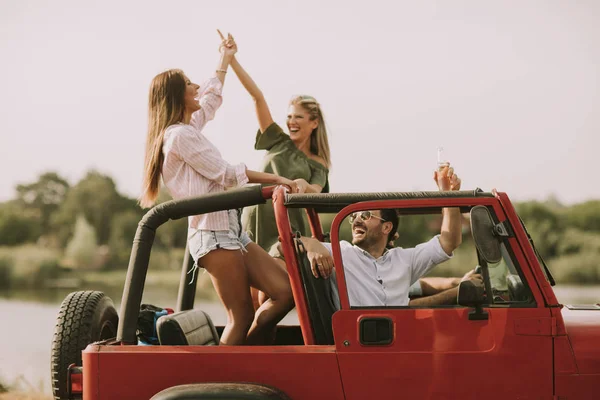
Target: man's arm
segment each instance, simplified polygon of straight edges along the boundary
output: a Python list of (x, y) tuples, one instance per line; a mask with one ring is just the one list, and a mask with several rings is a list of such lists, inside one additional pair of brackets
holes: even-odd
[(422, 296), (430, 296), (435, 295), (444, 291), (455, 287), (459, 285), (461, 278), (455, 277), (451, 278), (435, 277), (426, 277), (419, 280), (422, 292)]
[(451, 255), (456, 248), (462, 243), (462, 218), (459, 208), (442, 208), (443, 219), (441, 229), (441, 234), (439, 240), (442, 248), (446, 254)]
[(419, 279), (420, 286), (422, 292), (422, 296), (431, 296), (452, 288), (457, 287), (462, 281), (469, 280), (475, 280), (483, 284), (483, 279), (481, 275), (477, 273), (475, 269), (473, 269), (464, 274), (462, 277), (451, 277), (447, 278), (441, 277), (427, 277)]
[(452, 305), (457, 303), (458, 287), (452, 288), (431, 296), (428, 296), (410, 300), (409, 302), (409, 306), (423, 306), (446, 305)]
[[(462, 219), (459, 208), (452, 208), (446, 208), (442, 209), (443, 221), (442, 219), (441, 234), (439, 240), (442, 248), (446, 254), (451, 255), (454, 250), (462, 243)], [(455, 191), (460, 190), (461, 182), (460, 178), (455, 173), (452, 167), (448, 166), (439, 171), (435, 171), (434, 175), (434, 179), (439, 187), (440, 191)]]
[(300, 239), (306, 250), (308, 259), (311, 265), (312, 274), (317, 278), (321, 277), (324, 278), (328, 278), (331, 274), (334, 267), (333, 259), (329, 250), (319, 241), (313, 238), (305, 237), (301, 237)]

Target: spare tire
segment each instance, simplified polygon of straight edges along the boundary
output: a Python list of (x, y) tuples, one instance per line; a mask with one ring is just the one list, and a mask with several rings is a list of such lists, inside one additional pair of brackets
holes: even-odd
[(55, 399), (67, 399), (67, 374), (69, 365), (74, 364), (82, 366), (82, 351), (89, 343), (116, 337), (118, 322), (118, 316), (112, 300), (102, 292), (96, 291), (79, 291), (69, 294), (61, 304), (53, 337), (51, 355), (52, 388)]

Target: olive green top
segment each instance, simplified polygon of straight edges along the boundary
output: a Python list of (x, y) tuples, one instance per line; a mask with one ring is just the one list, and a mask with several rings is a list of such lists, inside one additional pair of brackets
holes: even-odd
[[(255, 150), (267, 150), (262, 166), (261, 171), (275, 174), (292, 180), (302, 178), (310, 184), (315, 184), (325, 188), (328, 178), (328, 169), (318, 162), (311, 159), (298, 149), (289, 136), (274, 122), (262, 133), (258, 131), (255, 144)], [(253, 241), (269, 252), (272, 246), (278, 242), (278, 232), (275, 220), (273, 205), (271, 199), (267, 203), (244, 208), (242, 216), (242, 223), (245, 231), (247, 231)], [(288, 209), (291, 226), (294, 232), (298, 231), (305, 235), (310, 235), (310, 229), (304, 209)]]

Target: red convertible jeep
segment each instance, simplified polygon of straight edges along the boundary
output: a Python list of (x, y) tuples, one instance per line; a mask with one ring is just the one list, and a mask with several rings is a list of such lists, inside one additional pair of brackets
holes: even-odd
[[(516, 399), (600, 399), (600, 306), (561, 305), (552, 290), (554, 281), (505, 193), (475, 191), (399, 193), (289, 194), (282, 188), (247, 187), (219, 194), (164, 203), (152, 208), (139, 223), (133, 246), (118, 318), (111, 300), (99, 292), (76, 292), (68, 296), (61, 306), (52, 351), (53, 386), (56, 399), (81, 398), (88, 400), (141, 399), (392, 399), (449, 398)], [(272, 197), (280, 238), (295, 299), (299, 326), (278, 326), (273, 346), (218, 346), (221, 327), (214, 327), (208, 314), (194, 307), (196, 284), (188, 284), (189, 255), (184, 263), (175, 314), (159, 317), (156, 326), (159, 345), (138, 345), (138, 320), (148, 263), (156, 229), (170, 219), (263, 203)], [(403, 218), (440, 213), (442, 207), (460, 207), (462, 214), (470, 214), (470, 237), (466, 233), (461, 246), (471, 246), (482, 272), (484, 288), (460, 283), (456, 304), (427, 307), (351, 307), (348, 298), (340, 249), (340, 227), (350, 213), (362, 210), (392, 208)], [(314, 238), (325, 240), (321, 226), (322, 213), (336, 213), (330, 231), (341, 309), (334, 309), (329, 280), (314, 278), (302, 244), (290, 227), (287, 209), (306, 208)], [(399, 230), (402, 239), (402, 219)]]

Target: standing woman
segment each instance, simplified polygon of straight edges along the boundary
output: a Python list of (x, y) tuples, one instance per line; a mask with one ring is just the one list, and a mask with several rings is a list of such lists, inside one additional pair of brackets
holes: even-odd
[[(161, 175), (165, 185), (174, 199), (223, 192), (226, 188), (240, 186), (249, 183), (267, 183), (288, 185), (297, 192), (297, 184), (291, 180), (271, 174), (248, 170), (244, 164), (230, 165), (222, 158), (218, 149), (203, 135), (202, 130), (206, 123), (214, 117), (215, 112), (222, 102), (221, 92), (228, 66), (236, 50), (225, 41), (220, 47), (221, 55), (215, 76), (202, 86), (192, 83), (181, 70), (169, 70), (156, 76), (151, 83), (149, 99), (149, 123), (146, 150), (143, 191), (140, 202), (143, 207), (151, 207), (157, 196)], [(190, 217), (188, 235), (190, 252), (198, 266), (205, 268), (210, 275), (216, 291), (227, 311), (228, 321), (221, 337), (221, 344), (231, 345), (264, 343), (268, 335), (293, 306), (293, 301), (288, 276), (263, 249), (251, 241), (241, 229), (238, 210), (226, 210)], [(255, 313), (250, 294), (250, 286), (267, 293), (270, 298)]]
[[(259, 127), (255, 143), (255, 150), (267, 150), (261, 170), (294, 180), (304, 193), (321, 193), (325, 187), (328, 192), (328, 176), (331, 160), (324, 117), (319, 103), (312, 96), (296, 96), (291, 99), (288, 110), (287, 121), (289, 135), (285, 133), (281, 127), (273, 121), (268, 105), (262, 92), (246, 71), (242, 67), (234, 56), (230, 64), (242, 84), (254, 100)], [(277, 249), (278, 235), (272, 202), (269, 201), (265, 204), (245, 208), (242, 219), (244, 229), (252, 234), (255, 242), (276, 257), (281, 257)], [(299, 231), (303, 235), (310, 235), (307, 220), (302, 209), (288, 209), (290, 220), (293, 231)]]

